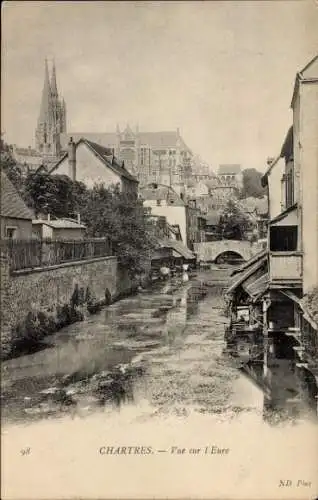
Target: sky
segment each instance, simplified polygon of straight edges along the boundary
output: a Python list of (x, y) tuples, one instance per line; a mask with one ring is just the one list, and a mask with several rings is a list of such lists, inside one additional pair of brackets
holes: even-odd
[(133, 128), (138, 124), (140, 131), (180, 130), (182, 136), (189, 147), (215, 170), (220, 163), (239, 163), (244, 168), (266, 169), (266, 159), (278, 154), (292, 118), (290, 104), (296, 75), (318, 52), (318, 0), (273, 1), (137, 2), (17, 2), (13, 1), (2, 3), (2, 94), (1, 129), (7, 142), (21, 146), (34, 145), (34, 133), (38, 116), (44, 75), (44, 59), (55, 60), (59, 93), (66, 99), (68, 132), (115, 132), (117, 122), (122, 129), (128, 123)]

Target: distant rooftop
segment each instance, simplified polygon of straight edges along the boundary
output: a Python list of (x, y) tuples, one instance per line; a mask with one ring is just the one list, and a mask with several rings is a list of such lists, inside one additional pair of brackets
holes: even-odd
[(32, 224), (35, 225), (40, 225), (44, 224), (55, 229), (85, 229), (86, 227), (85, 225), (78, 222), (74, 220), (66, 218), (63, 218), (59, 219), (52, 220), (42, 219), (36, 219), (32, 220)]
[(226, 175), (237, 174), (241, 172), (241, 165), (237, 164), (221, 164), (220, 166), (219, 164), (218, 175)]

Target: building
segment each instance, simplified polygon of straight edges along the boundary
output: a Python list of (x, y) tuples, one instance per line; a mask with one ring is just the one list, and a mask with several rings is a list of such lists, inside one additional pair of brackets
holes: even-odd
[(3, 171), (1, 169), (1, 210), (0, 214), (1, 222), (1, 240), (6, 239), (30, 239), (32, 235), (32, 220), (34, 216), (33, 212), (29, 209), (11, 182)]
[(34, 219), (32, 222), (32, 237), (39, 239), (66, 240), (72, 241), (79, 240), (83, 240), (85, 235), (86, 227), (83, 223), (82, 225), (79, 220), (68, 219), (58, 219), (52, 220), (49, 216), (47, 220), (39, 219)]
[[(303, 290), (306, 294), (312, 287), (318, 284), (318, 158), (318, 55), (312, 60), (296, 76), (291, 106), (293, 111), (293, 150), (294, 164), (293, 177), (291, 181), (295, 184), (295, 199), (301, 198), (300, 220), (303, 256)], [(290, 199), (290, 205), (295, 200)], [(300, 182), (295, 182), (298, 178)]]
[(51, 78), (49, 75), (48, 64), (46, 59), (45, 66), (44, 82), (41, 99), (40, 110), (35, 135), (36, 150), (42, 157), (44, 162), (50, 162), (55, 161), (61, 154), (60, 134), (66, 133), (66, 105), (64, 99), (60, 99), (57, 86), (55, 62), (53, 62)]
[(212, 241), (219, 240), (220, 238), (220, 212), (219, 212), (215, 210), (211, 210), (207, 213), (206, 218), (206, 227), (205, 231), (206, 237), (206, 241)]
[[(258, 332), (257, 337), (261, 334), (263, 346), (264, 382), (273, 376), (276, 364), (282, 365), (285, 371), (291, 369), (300, 388), (304, 388), (311, 406), (317, 411), (318, 385), (318, 329), (317, 316), (318, 264), (318, 76), (318, 55), (301, 71), (296, 75), (294, 90), (291, 105), (293, 112), (293, 124), (288, 131), (279, 155), (275, 160), (269, 162), (269, 166), (261, 182), (267, 187), (269, 202), (269, 214), (268, 241), (267, 248), (235, 276), (229, 290), (231, 306), (232, 324), (230, 335), (235, 336), (239, 333), (248, 336), (251, 330)], [(247, 307), (250, 313), (250, 319), (247, 324), (240, 324), (238, 317), (240, 307)], [(303, 389), (297, 396), (303, 398)], [(255, 338), (250, 346), (255, 347)]]
[(150, 183), (156, 183), (172, 186), (185, 184), (186, 179), (191, 178), (192, 160), (192, 152), (181, 137), (179, 129), (175, 131), (141, 132), (137, 126), (134, 132), (128, 124), (125, 129), (121, 131), (118, 126), (114, 133), (83, 133), (61, 134), (61, 147), (65, 149), (71, 135), (74, 141), (76, 141), (83, 137), (90, 141), (108, 148), (112, 150), (114, 154), (120, 161), (124, 161), (128, 171), (137, 178), (141, 185), (146, 185)]
[(91, 188), (97, 183), (102, 183), (107, 187), (114, 185), (119, 185), (121, 190), (124, 192), (133, 194), (137, 196), (138, 182), (127, 170), (123, 161), (119, 161), (114, 155), (112, 150), (84, 138), (75, 143), (71, 137), (68, 147), (68, 150), (50, 171), (50, 174), (56, 174), (67, 175), (74, 181), (79, 181), (84, 183), (87, 187)]
[(30, 172), (36, 171), (43, 163), (43, 157), (40, 153), (30, 146), (27, 148), (17, 147), (16, 145), (12, 145), (12, 155), (14, 159), (20, 166), (23, 174), (26, 175)]
[(154, 215), (166, 217), (168, 224), (174, 227), (178, 226), (180, 230), (182, 242), (192, 250), (194, 242), (201, 241), (202, 232), (200, 225), (200, 212), (194, 204), (187, 203), (183, 197), (178, 195), (174, 189), (169, 186), (157, 184), (151, 184), (140, 189), (140, 196), (143, 201), (143, 206), (151, 209), (151, 214)]
[(217, 175), (222, 184), (227, 185), (232, 185), (238, 188), (242, 188), (243, 182), (243, 177), (242, 173), (241, 166), (237, 164), (221, 164), (218, 169)]

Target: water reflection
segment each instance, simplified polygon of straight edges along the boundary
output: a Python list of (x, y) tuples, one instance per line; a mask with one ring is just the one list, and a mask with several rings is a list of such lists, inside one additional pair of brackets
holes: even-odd
[[(52, 345), (43, 351), (4, 363), (2, 400), (3, 406), (3, 416), (6, 420), (43, 418), (50, 415), (56, 416), (64, 413), (81, 416), (112, 407), (119, 409), (122, 405), (134, 405), (137, 412), (141, 400), (147, 400), (156, 414), (167, 413), (186, 415), (191, 411), (221, 415), (227, 420), (244, 411), (252, 411), (269, 423), (274, 423), (281, 419), (297, 418), (304, 413), (305, 406), (299, 405), (297, 379), (290, 364), (271, 359), (264, 377), (264, 362), (250, 362), (244, 365), (244, 377), (230, 358), (222, 354), (224, 345), (224, 325), (228, 321), (223, 315), (222, 289), (216, 286), (207, 286), (198, 278), (187, 282), (173, 280), (155, 285), (149, 290), (115, 303), (83, 322), (72, 325), (49, 339)], [(260, 389), (254, 392), (252, 383)]]
[(275, 358), (271, 358), (270, 363), (267, 360), (265, 368), (263, 362), (250, 362), (241, 368), (245, 375), (251, 379), (263, 392), (263, 420), (271, 425), (286, 422), (295, 422), (305, 418), (315, 419), (315, 412), (313, 407), (305, 397), (304, 390), (301, 384), (301, 380), (295, 368), (295, 364), (292, 360)]

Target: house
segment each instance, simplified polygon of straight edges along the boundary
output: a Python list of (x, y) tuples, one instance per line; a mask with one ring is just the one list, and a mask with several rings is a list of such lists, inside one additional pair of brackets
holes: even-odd
[(189, 198), (196, 198), (202, 196), (207, 196), (209, 193), (209, 189), (205, 182), (201, 180), (197, 182), (190, 180), (189, 181), (187, 185), (186, 192), (186, 193)]
[(220, 165), (217, 172), (218, 178), (222, 184), (227, 185), (232, 185), (241, 188), (243, 184), (243, 177), (242, 173), (241, 166), (237, 164), (224, 164)]
[[(263, 178), (263, 184), (268, 185), (269, 197), (270, 217), (268, 237), (269, 255), (269, 298), (271, 304), (268, 310), (268, 322), (273, 336), (283, 338), (286, 345), (292, 345), (294, 352), (294, 361), (298, 369), (300, 379), (310, 386), (313, 393), (318, 394), (318, 331), (317, 324), (308, 308), (308, 297), (318, 297), (312, 292), (318, 284), (318, 136), (318, 55), (301, 71), (296, 76), (291, 106), (293, 113), (293, 123), (288, 131), (279, 156), (283, 161), (284, 168), (280, 160), (273, 162)], [(278, 208), (280, 191), (280, 213), (274, 212)]]
[(1, 239), (30, 239), (32, 236), (32, 220), (34, 216), (33, 212), (29, 209), (5, 173), (1, 169), (1, 209), (0, 213), (1, 223)]
[(197, 237), (198, 227), (198, 210), (196, 207), (188, 205), (181, 195), (179, 196), (172, 187), (159, 184), (151, 184), (140, 189), (140, 196), (143, 201), (143, 206), (151, 209), (151, 214), (166, 217), (168, 223), (172, 226), (179, 226), (183, 243), (190, 248)]
[(84, 239), (86, 229), (85, 225), (80, 223), (80, 221), (66, 218), (62, 219), (58, 219), (52, 220), (49, 216), (47, 220), (40, 219), (36, 219), (32, 220), (32, 231), (33, 237), (40, 239), (67, 240), (71, 241), (76, 240), (80, 240)]
[(205, 231), (206, 235), (206, 241), (214, 241), (218, 239), (220, 239), (219, 229), (220, 219), (220, 212), (216, 210), (210, 210), (206, 216), (206, 227)]
[(74, 181), (82, 181), (87, 187), (91, 188), (97, 183), (103, 183), (107, 187), (118, 184), (123, 192), (130, 193), (137, 196), (138, 182), (125, 168), (124, 162), (119, 162), (114, 155), (112, 150), (84, 138), (75, 143), (71, 138), (68, 145), (68, 150), (64, 155), (54, 166), (50, 171), (50, 174), (68, 175)]
[[(268, 249), (265, 250), (265, 258), (259, 255), (258, 264), (262, 266), (262, 274), (258, 277), (257, 265), (249, 261), (249, 271), (242, 269), (229, 288), (231, 314), (235, 317), (239, 306), (248, 306), (253, 319), (258, 316), (262, 318), (264, 377), (272, 377), (277, 364), (282, 365), (282, 371), (292, 369), (295, 386), (306, 388), (309, 403), (317, 410), (318, 384), (318, 326), (317, 322), (318, 254), (318, 64), (318, 55), (302, 70), (296, 76), (291, 106), (293, 113), (293, 124), (288, 130), (280, 152), (276, 159), (269, 162), (268, 168), (262, 179), (262, 184), (267, 187), (269, 204)], [(259, 304), (251, 302), (249, 297), (241, 293), (242, 286), (249, 281), (256, 287), (260, 286), (261, 294), (258, 299)], [(236, 328), (231, 328), (227, 335), (232, 338)], [(246, 326), (241, 327), (244, 331), (248, 330)]]

